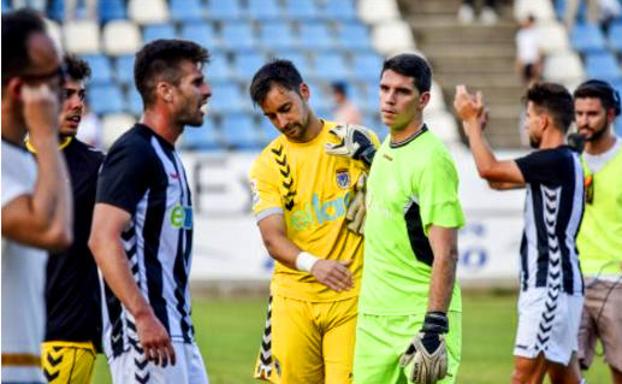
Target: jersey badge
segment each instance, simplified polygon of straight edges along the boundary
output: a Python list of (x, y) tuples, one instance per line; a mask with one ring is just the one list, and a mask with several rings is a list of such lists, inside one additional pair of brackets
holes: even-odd
[(348, 189), (350, 186), (350, 174), (348, 170), (349, 169), (338, 169), (336, 172), (336, 181), (338, 186), (343, 189)]

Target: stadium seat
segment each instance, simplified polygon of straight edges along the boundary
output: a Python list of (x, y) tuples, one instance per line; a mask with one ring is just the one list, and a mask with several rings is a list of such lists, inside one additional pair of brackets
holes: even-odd
[(229, 0), (225, 1), (221, 0), (209, 0), (207, 7), (207, 18), (214, 20), (235, 20), (240, 18), (242, 14), (242, 11), (240, 6), (238, 0)]
[(200, 21), (202, 22), (197, 22), (187, 23), (183, 24), (181, 31), (180, 38), (194, 41), (202, 45), (211, 49), (220, 45), (220, 43), (212, 27), (211, 23)]
[(240, 150), (260, 149), (262, 142), (260, 133), (256, 126), (253, 118), (247, 114), (229, 114), (224, 116), (221, 126), (224, 140), (228, 148)]
[(91, 76), (89, 80), (89, 85), (109, 85), (112, 81), (112, 70), (110, 62), (108, 56), (97, 54), (92, 55), (81, 56), (89, 65), (91, 69)]
[(415, 47), (415, 42), (410, 27), (406, 22), (400, 21), (392, 21), (376, 25), (372, 34), (372, 43), (375, 49), (382, 54), (389, 55), (399, 52), (411, 50)]
[(331, 52), (326, 53), (321, 53), (316, 55), (315, 60), (315, 75), (319, 78), (326, 79), (331, 81), (338, 80), (342, 80), (350, 78), (350, 71), (346, 64), (344, 57), (341, 53)]
[(89, 101), (89, 104), (94, 112), (99, 115), (123, 112), (124, 108), (123, 103), (123, 96), (119, 88), (115, 85), (107, 84), (109, 85), (96, 85), (90, 86), (87, 93)]
[(98, 5), (99, 17), (101, 23), (106, 23), (112, 20), (123, 19), (127, 19), (125, 3), (123, 0), (100, 0)]
[(280, 135), (280, 133), (272, 124), (266, 117), (262, 117), (260, 121), (260, 142), (265, 146)]
[(206, 117), (202, 126), (200, 127), (186, 127), (181, 137), (181, 143), (183, 148), (191, 150), (210, 150), (221, 149), (223, 146), (221, 135), (219, 131), (216, 128), (212, 119), (208, 117)]
[(143, 30), (143, 42), (147, 43), (154, 40), (161, 39), (172, 39), (176, 37), (176, 33), (174, 25), (171, 23), (162, 23), (156, 24), (146, 25)]
[(260, 25), (259, 43), (265, 50), (274, 49), (289, 49), (295, 47), (297, 43), (292, 30), (290, 23), (284, 21), (284, 22), (275, 23), (271, 22), (265, 22)]
[(143, 104), (142, 99), (140, 95), (135, 86), (130, 86), (128, 94), (128, 99), (126, 103), (125, 111), (130, 113), (136, 116), (140, 116), (143, 111)]
[(210, 56), (210, 61), (205, 67), (204, 65), (203, 71), (208, 80), (208, 83), (213, 83), (216, 81), (227, 81), (233, 77), (231, 69), (231, 65), (224, 54), (220, 52), (216, 52)]
[(135, 55), (131, 54), (123, 55), (118, 57), (116, 61), (116, 78), (119, 83), (124, 84), (128, 84), (133, 87), (133, 82), (134, 78), (133, 74), (134, 62)]
[(374, 0), (358, 0), (358, 12), (360, 19), (369, 24), (374, 24), (382, 22), (391, 22), (400, 19), (400, 15), (396, 0), (386, 0), (382, 1)]
[(180, 22), (185, 22), (200, 21), (204, 20), (204, 10), (203, 6), (199, 0), (170, 0), (169, 4), (171, 17), (174, 20)]
[(374, 53), (360, 53), (353, 56), (353, 73), (355, 78), (358, 79), (367, 81), (370, 80), (376, 80), (379, 78), (380, 72), (382, 68), (383, 61), (382, 57)]
[(94, 54), (100, 52), (100, 32), (98, 24), (92, 21), (86, 20), (81, 20), (79, 21), (73, 21), (65, 23), (63, 27), (64, 45), (65, 49), (70, 52), (81, 55), (86, 54)]
[(216, 83), (212, 85), (212, 96), (209, 101), (209, 110), (214, 112), (223, 114), (235, 112), (241, 112), (243, 109), (243, 100), (237, 85), (230, 83)]
[(247, 12), (248, 16), (252, 19), (263, 20), (273, 20), (278, 19), (281, 15), (281, 10), (276, 0), (248, 0), (248, 5)]
[(594, 53), (586, 55), (585, 62), (585, 70), (588, 77), (601, 79), (607, 81), (614, 81), (622, 78), (622, 71), (619, 64), (612, 52), (604, 52), (602, 53)]
[(136, 123), (136, 119), (134, 116), (123, 113), (108, 114), (102, 118), (102, 139), (104, 148), (110, 148), (114, 141), (129, 129)]
[(371, 41), (368, 28), (363, 24), (356, 22), (349, 22), (347, 23), (341, 23), (339, 26), (338, 38), (339, 36), (339, 44), (343, 47), (349, 49), (371, 50)]
[(253, 32), (251, 24), (247, 23), (225, 23), (222, 30), (222, 38), (224, 46), (232, 50), (242, 51), (255, 49), (257, 45), (254, 32)]
[(166, 0), (129, 0), (128, 5), (128, 14), (131, 19), (140, 25), (164, 23), (169, 20), (169, 12)]
[(3, 13), (13, 10), (12, 9), (11, 5), (8, 0), (2, 0), (1, 7)]
[(543, 72), (543, 77), (550, 81), (566, 83), (576, 81), (582, 79), (584, 76), (583, 66), (579, 57), (576, 53), (569, 51), (549, 55), (545, 58)]
[(327, 18), (331, 19), (344, 21), (355, 20), (357, 17), (356, 10), (354, 4), (352, 0), (330, 0), (325, 3), (325, 7), (323, 12)]
[(327, 50), (335, 47), (334, 39), (331, 35), (328, 25), (325, 23), (312, 22), (314, 23), (304, 23), (300, 25), (299, 34), (299, 38), (302, 48), (313, 50)]
[(237, 76), (240, 80), (249, 81), (260, 67), (262, 67), (266, 62), (265, 56), (257, 52), (250, 52), (243, 55), (236, 55), (235, 64), (234, 68)]
[(285, 4), (285, 16), (291, 19), (308, 21), (312, 19), (318, 18), (320, 14), (318, 11), (316, 4), (314, 0), (287, 0)]
[(611, 25), (609, 32), (608, 37), (609, 44), (611, 48), (619, 53), (622, 53), (622, 20)]
[(50, 0), (48, 4), (47, 11), (47, 17), (60, 23), (64, 22), (64, 0)]
[(539, 35), (538, 44), (539, 48), (544, 55), (548, 54), (565, 51), (569, 49), (568, 35), (565, 28), (561, 23), (555, 22), (543, 24), (537, 25), (537, 34)]
[(114, 20), (104, 26), (103, 35), (103, 42), (104, 50), (107, 54), (115, 56), (126, 54), (132, 54), (139, 50), (142, 45), (142, 39), (140, 31), (137, 25), (131, 21), (123, 20)]
[(571, 32), (570, 37), (571, 44), (573, 48), (581, 53), (588, 53), (601, 52), (605, 50), (605, 40), (603, 35), (597, 25), (585, 23), (587, 24), (579, 24), (575, 25)]
[(282, 50), (274, 52), (273, 58), (284, 59), (294, 62), (293, 63), (301, 74), (303, 79), (312, 75), (313, 70), (309, 63), (309, 62), (305, 55), (301, 51), (295, 50)]

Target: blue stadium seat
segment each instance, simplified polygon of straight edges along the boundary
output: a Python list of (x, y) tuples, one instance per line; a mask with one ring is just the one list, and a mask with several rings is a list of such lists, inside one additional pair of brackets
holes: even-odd
[(272, 20), (277, 19), (281, 17), (281, 10), (276, 0), (248, 0), (248, 6), (247, 11), (248, 15), (251, 19), (266, 20)]
[(193, 22), (191, 23), (187, 23), (182, 25), (180, 36), (183, 39), (194, 41), (203, 45), (211, 49), (215, 47), (221, 45), (212, 27), (211, 23), (205, 22)]
[(601, 53), (593, 53), (586, 56), (585, 61), (585, 69), (588, 77), (602, 79), (606, 81), (614, 81), (622, 78), (622, 71), (618, 62), (613, 54), (609, 52), (605, 52)]
[(268, 119), (262, 116), (260, 123), (260, 140), (264, 147), (281, 134), (272, 124)]
[(586, 53), (601, 52), (605, 50), (605, 40), (603, 35), (598, 26), (591, 24), (576, 24), (572, 30), (570, 36), (571, 43), (573, 48), (581, 53)]
[(247, 114), (228, 114), (230, 115), (225, 115), (222, 121), (222, 131), (226, 145), (231, 148), (240, 150), (259, 149), (262, 147), (262, 140), (260, 132), (256, 126), (253, 118)]
[(309, 62), (305, 56), (301, 51), (295, 50), (281, 50), (274, 53), (273, 57), (275, 58), (288, 60), (293, 62), (293, 63), (301, 74), (303, 79), (312, 75), (313, 70), (309, 64)]
[(135, 86), (131, 86), (128, 93), (128, 99), (126, 105), (125, 111), (132, 114), (136, 116), (140, 116), (143, 111), (143, 106), (142, 99), (140, 95)]
[(299, 39), (303, 48), (315, 50), (320, 49), (328, 50), (335, 46), (333, 38), (327, 24), (323, 23), (305, 23), (300, 25), (299, 35)]
[(241, 112), (243, 109), (243, 103), (242, 96), (237, 85), (229, 82), (225, 83), (216, 83), (212, 85), (212, 96), (209, 101), (209, 110), (214, 112), (223, 114), (235, 112)]
[(222, 36), (223, 44), (230, 49), (241, 51), (254, 49), (257, 45), (254, 33), (249, 23), (224, 23), (222, 31)]
[(87, 55), (82, 57), (89, 65), (91, 69), (91, 77), (89, 83), (93, 85), (104, 84), (109, 84), (112, 80), (112, 71), (111, 64), (107, 56), (103, 55)]
[(319, 11), (314, 0), (287, 0), (285, 6), (285, 12), (286, 16), (292, 19), (303, 20), (315, 19), (320, 15)]
[(132, 85), (134, 78), (133, 73), (134, 61), (135, 55), (124, 55), (118, 57), (116, 61), (116, 80), (123, 84), (128, 84)]
[(357, 22), (353, 22), (349, 23), (341, 23), (338, 34), (339, 40), (339, 44), (345, 48), (352, 49), (371, 50), (371, 40), (367, 26)]
[(172, 39), (176, 37), (176, 33), (175, 28), (173, 24), (165, 23), (167, 24), (154, 24), (145, 26), (143, 32), (143, 41), (146, 43), (158, 39)]
[(183, 22), (199, 21), (204, 20), (204, 9), (200, 1), (201, 0), (170, 0), (169, 4), (171, 17), (174, 21)]
[(344, 80), (350, 77), (350, 71), (345, 62), (343, 55), (341, 53), (330, 52), (316, 55), (315, 62), (315, 74), (320, 78), (328, 80)]
[(353, 20), (357, 19), (357, 13), (352, 0), (331, 0), (327, 1), (323, 12), (327, 18), (332, 19), (345, 21), (348, 20)]
[(61, 23), (64, 21), (64, 0), (51, 0), (48, 4), (47, 12), (47, 16), (51, 19)]
[(220, 134), (211, 118), (206, 117), (202, 126), (200, 127), (186, 127), (182, 136), (182, 147), (191, 150), (213, 150), (222, 148), (222, 139)]
[(610, 28), (608, 36), (609, 44), (611, 48), (619, 53), (622, 53), (622, 22), (616, 22), (610, 26)]
[(237, 0), (209, 0), (207, 7), (207, 15), (209, 19), (216, 20), (231, 20), (238, 19), (242, 16), (242, 11), (240, 6)]
[(7, 12), (12, 10), (11, 3), (10, 5), (9, 0), (2, 0), (1, 7), (2, 13)]
[(99, 12), (99, 18), (102, 23), (117, 19), (126, 19), (127, 17), (125, 4), (123, 0), (99, 0), (98, 8)]
[(236, 55), (235, 66), (236, 75), (241, 79), (246, 81), (250, 81), (258, 69), (266, 63), (265, 56), (257, 52), (250, 52), (243, 55)]
[(380, 92), (378, 82), (378, 80), (374, 81), (367, 82), (364, 91), (364, 100), (363, 98), (364, 105), (360, 105), (360, 107), (366, 110), (371, 111), (378, 111), (380, 104)]
[(231, 66), (226, 56), (222, 53), (217, 52), (212, 54), (210, 58), (210, 62), (205, 66), (203, 67), (203, 71), (207, 78), (209, 83), (217, 82), (226, 81), (232, 78), (233, 76), (231, 69)]
[(123, 103), (123, 96), (121, 91), (118, 86), (109, 84), (105, 85), (96, 85), (90, 86), (87, 93), (89, 102), (89, 104), (94, 112), (99, 115), (105, 114), (122, 112), (124, 108)]
[(269, 22), (262, 23), (260, 29), (260, 44), (265, 50), (274, 49), (289, 49), (295, 47), (297, 43), (290, 24), (284, 21), (279, 23)]
[(382, 57), (374, 53), (360, 53), (353, 56), (353, 66), (354, 78), (362, 80), (377, 80), (379, 77), (383, 62)]

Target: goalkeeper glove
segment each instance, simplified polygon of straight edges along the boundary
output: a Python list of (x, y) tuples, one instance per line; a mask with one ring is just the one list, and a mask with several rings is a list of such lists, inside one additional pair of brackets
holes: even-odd
[(349, 206), (346, 214), (347, 228), (353, 232), (362, 235), (364, 231), (364, 224), (366, 212), (365, 199), (365, 187), (367, 175), (363, 172), (359, 178), (356, 185), (354, 187), (355, 195)]
[(376, 150), (372, 137), (373, 133), (368, 129), (362, 126), (350, 124), (340, 124), (330, 129), (329, 132), (338, 137), (340, 141), (336, 144), (332, 143), (325, 143), (325, 150), (327, 154), (348, 157), (357, 160), (361, 160), (370, 166), (374, 157)]
[(413, 365), (409, 379), (416, 384), (433, 384), (442, 379), (447, 375), (447, 354), (444, 336), (449, 330), (448, 324), (448, 320), (445, 314), (441, 312), (428, 312), (425, 317), (423, 326), (419, 333), (415, 336), (402, 356), (400, 360), (400, 366), (405, 367), (413, 360)]

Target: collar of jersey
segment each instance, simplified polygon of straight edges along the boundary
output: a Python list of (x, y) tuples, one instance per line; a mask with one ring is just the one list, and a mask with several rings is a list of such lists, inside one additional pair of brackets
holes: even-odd
[(401, 141), (396, 143), (390, 142), (390, 146), (392, 149), (399, 148), (408, 144), (427, 131), (427, 125), (424, 123), (421, 128), (414, 133), (409, 137)]
[[(59, 142), (59, 149), (62, 150), (66, 148), (73, 140), (73, 136), (67, 136)], [(25, 145), (28, 151), (34, 154), (35, 153), (37, 152), (35, 147), (34, 147), (30, 141), (28, 135), (24, 140)]]

